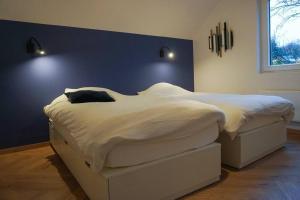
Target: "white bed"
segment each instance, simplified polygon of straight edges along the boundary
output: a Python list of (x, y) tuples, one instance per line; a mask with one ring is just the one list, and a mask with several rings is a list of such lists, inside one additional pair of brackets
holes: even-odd
[(164, 97), (168, 99), (183, 99), (194, 100), (198, 102), (202, 102), (214, 105), (221, 109), (226, 116), (224, 130), (222, 131), (218, 140), (222, 146), (222, 163), (237, 168), (241, 168), (274, 151), (283, 146), (286, 140), (286, 124), (293, 118), (294, 112), (294, 107), (292, 103), (280, 97), (256, 95), (217, 94), (215, 93), (195, 93), (185, 90), (182, 88), (166, 83), (158, 83), (139, 93), (142, 96), (157, 96)]
[(92, 199), (174, 199), (219, 180), (221, 158), (220, 145), (216, 141), (219, 131), (224, 126), (224, 114), (214, 106), (196, 102), (177, 100), (168, 100), (138, 96), (132, 97), (123, 95), (101, 88), (82, 88), (82, 89), (105, 90), (114, 97), (117, 101), (113, 103), (94, 103), (75, 105), (69, 103), (64, 95), (60, 96), (44, 109), (50, 120), (50, 141), (53, 147), (63, 160), (87, 194)]

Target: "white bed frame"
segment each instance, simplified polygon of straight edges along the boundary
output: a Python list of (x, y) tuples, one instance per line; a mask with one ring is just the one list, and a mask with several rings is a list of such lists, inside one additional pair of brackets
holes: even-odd
[(77, 180), (91, 200), (142, 200), (165, 199), (173, 199), (177, 198), (206, 186), (219, 180), (221, 172), (221, 146), (217, 143), (213, 143), (204, 147), (152, 162), (136, 166), (120, 168), (106, 168), (99, 174), (93, 172), (83, 158), (78, 155), (50, 122), (50, 142), (53, 148), (61, 158)]
[(228, 134), (222, 132), (218, 140), (221, 144), (222, 163), (239, 169), (244, 167), (249, 164), (284, 146), (287, 138), (286, 129), (287, 124), (283, 121), (273, 123), (238, 135), (234, 140), (231, 140)]

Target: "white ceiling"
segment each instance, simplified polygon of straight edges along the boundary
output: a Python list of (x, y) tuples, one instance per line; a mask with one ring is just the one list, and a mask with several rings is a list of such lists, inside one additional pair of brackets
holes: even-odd
[(31, 22), (46, 24), (61, 25), (86, 28), (143, 34), (150, 35), (163, 36), (187, 39), (192, 39), (197, 30), (200, 27), (202, 22), (215, 6), (219, 0), (0, 0), (0, 19), (4, 19), (20, 21)]

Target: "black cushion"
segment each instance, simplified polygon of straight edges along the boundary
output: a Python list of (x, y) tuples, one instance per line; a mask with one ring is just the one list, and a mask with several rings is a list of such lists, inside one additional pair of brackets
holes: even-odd
[(103, 91), (98, 91), (84, 90), (80, 90), (80, 91), (65, 93), (65, 94), (68, 98), (68, 100), (72, 103), (80, 103), (97, 102), (113, 102), (115, 101), (113, 97), (110, 96), (107, 92)]

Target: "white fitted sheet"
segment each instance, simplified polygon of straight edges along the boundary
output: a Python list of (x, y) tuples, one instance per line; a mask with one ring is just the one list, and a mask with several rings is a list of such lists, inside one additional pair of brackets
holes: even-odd
[[(149, 162), (170, 156), (190, 150), (202, 147), (212, 143), (218, 138), (218, 125), (214, 124), (198, 132), (192, 133), (189, 137), (184, 137), (177, 134), (177, 137), (170, 138), (166, 137), (153, 140), (142, 141), (134, 142), (130, 142), (118, 145), (108, 154), (105, 164), (106, 167), (116, 168), (117, 167), (123, 167), (137, 165)], [(191, 128), (190, 131), (194, 131)]]

